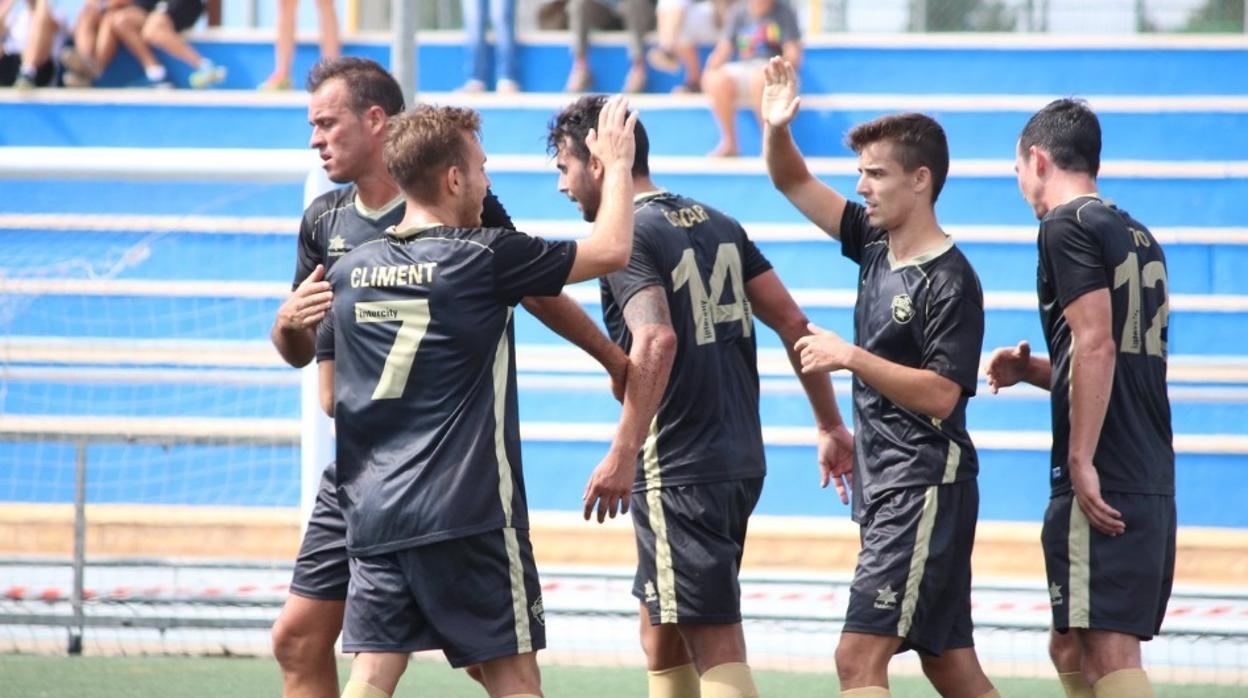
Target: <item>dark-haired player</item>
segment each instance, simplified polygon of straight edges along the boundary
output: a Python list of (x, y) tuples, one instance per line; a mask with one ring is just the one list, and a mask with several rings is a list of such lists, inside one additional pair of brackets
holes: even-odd
[(1175, 561), (1174, 457), (1167, 386), (1168, 284), (1164, 252), (1146, 227), (1096, 193), (1102, 134), (1097, 117), (1084, 101), (1065, 99), (1052, 102), (1031, 117), (1021, 133), (1016, 150), (1016, 170), (1021, 193), (1040, 220), (1038, 286), (1041, 319), (1049, 358), (1032, 357), (1027, 343), (994, 351), (987, 370), (993, 391), (1023, 381), (1051, 391), (1052, 420), (1051, 497), (1045, 516), (1042, 536), (1053, 616), (1050, 653), (1068, 697), (1146, 697), (1154, 695), (1141, 663), (1140, 643), (1159, 632), (1171, 590)]
[(841, 252), (860, 266), (853, 344), (824, 329), (799, 341), (803, 370), (817, 372), (845, 369), (853, 372), (855, 427), (853, 517), (861, 526), (861, 547), (836, 662), (843, 697), (872, 698), (889, 695), (887, 667), (896, 651), (916, 649), (928, 679), (944, 697), (970, 698), (998, 695), (981, 668), (973, 644), (971, 610), (971, 556), (978, 511), (977, 456), (964, 424), (967, 401), (975, 393), (984, 326), (982, 290), (972, 266), (938, 225), (933, 207), (946, 178), (950, 154), (942, 127), (929, 117), (917, 114), (889, 115), (854, 127), (846, 140), (858, 156), (860, 176), (856, 190), (866, 205), (852, 202), (810, 174), (788, 128), (799, 107), (794, 69), (782, 59), (772, 59), (766, 70), (764, 154), (772, 181), (803, 214), (841, 244)]
[[(638, 122), (632, 174), (636, 195), (635, 239), (628, 267), (601, 280), (604, 318), (612, 338), (628, 351), (631, 364), (619, 429), (607, 456), (593, 473), (586, 489), (584, 514), (588, 520), (596, 506), (598, 520), (632, 508), (639, 558), (633, 592), (641, 602), (641, 637), (647, 657), (650, 698), (744, 698), (758, 695), (747, 661), (741, 622), (738, 576), (749, 517), (762, 490), (765, 465), (760, 419), (754, 314), (779, 333), (797, 370), (796, 340), (806, 334), (807, 320), (770, 266), (737, 221), (700, 202), (658, 188), (650, 178), (646, 129)], [(604, 97), (580, 98), (551, 120), (547, 148), (556, 156), (560, 190), (576, 202), (588, 222), (602, 218), (605, 165), (586, 147), (587, 135), (603, 107)], [(841, 477), (848, 472), (852, 439), (841, 421), (827, 375), (800, 377), (815, 412), (823, 485), (834, 479), (845, 500)]]

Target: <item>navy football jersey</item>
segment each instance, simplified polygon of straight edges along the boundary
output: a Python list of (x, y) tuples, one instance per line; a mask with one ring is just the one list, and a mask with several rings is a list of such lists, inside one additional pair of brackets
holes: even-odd
[(952, 240), (923, 255), (899, 262), (892, 257), (886, 231), (870, 227), (864, 206), (848, 201), (839, 227), (843, 254), (860, 265), (858, 293), (854, 311), (855, 343), (872, 354), (907, 367), (930, 370), (960, 385), (963, 393), (951, 415), (942, 421), (897, 405), (855, 375), (853, 382), (855, 440), (853, 496), (853, 518), (860, 522), (881, 493), (894, 488), (938, 485), (975, 478), (978, 471), (977, 453), (966, 429), (965, 413), (968, 400), (976, 393), (984, 330), (983, 293), (976, 273)]
[[(403, 219), (406, 209), (401, 195), (380, 210), (366, 210), (357, 201), (357, 187), (353, 184), (323, 194), (312, 201), (305, 210), (300, 225), (296, 257), (296, 267), (292, 287), (295, 288), (309, 276), (318, 264), (324, 265), (327, 272), (340, 257), (355, 248), (380, 237), (386, 229), (399, 224)], [(514, 229), (510, 218), (494, 194), (487, 191), (482, 214), (483, 226)]]
[(1118, 350), (1110, 399), (1094, 458), (1102, 491), (1153, 494), (1174, 494), (1174, 457), (1167, 385), (1168, 292), (1167, 269), (1163, 249), (1147, 228), (1120, 209), (1091, 195), (1077, 198), (1050, 211), (1040, 223), (1039, 239), (1038, 292), (1043, 329), (1050, 356), (1053, 445), (1050, 478), (1054, 496), (1071, 489), (1067, 464), (1070, 430), (1071, 331), (1064, 316), (1065, 308), (1085, 293), (1109, 288), (1112, 306), (1112, 332)]
[(513, 307), (525, 295), (556, 295), (561, 291), (575, 256), (575, 242), (550, 242), (505, 229), (436, 227), (392, 232), (345, 255), (326, 276), (334, 291), (333, 309), (319, 329), (317, 358), (335, 360), (335, 420), (337, 435), (337, 492), (347, 523), (347, 548), (352, 555), (372, 555), (498, 529), (528, 527), (521, 463), (514, 363)]
[(633, 253), (627, 267), (601, 279), (604, 319), (610, 335), (627, 353), (633, 341), (621, 311), (637, 292), (654, 285), (663, 287), (678, 343), (670, 377), (640, 457), (635, 491), (678, 485), (764, 476), (765, 466), (758, 405), (759, 392), (754, 325), (750, 306), (745, 294), (745, 283), (772, 267), (734, 219), (695, 201), (666, 191), (638, 196), (636, 202)]

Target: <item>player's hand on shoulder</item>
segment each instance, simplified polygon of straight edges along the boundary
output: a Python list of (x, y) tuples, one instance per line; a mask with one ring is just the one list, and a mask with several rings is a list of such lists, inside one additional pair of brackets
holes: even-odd
[(994, 395), (1002, 388), (1013, 386), (1025, 378), (1030, 362), (1030, 344), (1026, 341), (1021, 341), (1016, 347), (1002, 347), (995, 350), (989, 359), (986, 371), (989, 387)]
[(288, 331), (297, 331), (313, 328), (325, 317), (332, 305), (333, 296), (331, 284), (324, 280), (325, 271), (323, 265), (318, 265), (313, 271), (290, 295), (281, 305), (278, 312), (278, 321), (281, 328)]
[(803, 337), (796, 342), (795, 347), (800, 353), (803, 373), (828, 372), (847, 368), (851, 359), (854, 346), (834, 332), (817, 327), (812, 322), (807, 328), (813, 333)]
[(622, 95), (615, 95), (607, 100), (599, 114), (597, 126), (589, 132), (586, 138), (586, 145), (592, 155), (600, 160), (605, 165), (622, 163), (631, 170), (635, 149), (634, 129), (638, 118), (637, 112), (629, 112), (627, 99)]
[(789, 125), (795, 117), (802, 101), (798, 95), (797, 73), (792, 64), (780, 57), (773, 57), (764, 68), (764, 87), (761, 106), (761, 110), (765, 123), (772, 128), (781, 128)]
[(602, 523), (608, 518), (614, 518), (618, 514), (627, 514), (635, 472), (636, 454), (626, 454), (613, 447), (590, 476), (583, 498), (583, 513), (585, 520), (589, 521), (595, 509), (597, 510), (597, 522)]

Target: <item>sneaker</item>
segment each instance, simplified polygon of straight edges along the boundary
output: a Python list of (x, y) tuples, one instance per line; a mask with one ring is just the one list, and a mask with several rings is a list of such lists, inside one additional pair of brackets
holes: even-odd
[(201, 63), (200, 67), (190, 74), (188, 81), (190, 85), (193, 89), (202, 89), (215, 86), (221, 83), (226, 79), (227, 71), (224, 66), (219, 66), (206, 59)]
[(472, 94), (476, 94), (483, 93), (486, 89), (485, 83), (480, 80), (472, 79), (467, 81), (464, 85), (460, 87), (457, 91), (461, 93)]
[(256, 88), (260, 91), (283, 91), (292, 89), (292, 83), (289, 77), (282, 77), (270, 76)]
[(650, 65), (659, 71), (673, 74), (678, 72), (681, 66), (676, 56), (671, 51), (655, 46), (647, 52), (646, 57)]
[(147, 87), (155, 89), (173, 89), (174, 85), (167, 77), (159, 79), (151, 79), (145, 77), (142, 84)]
[(34, 78), (24, 74), (19, 74), (15, 79), (13, 86), (16, 90), (23, 91), (28, 91), (33, 89), (36, 87)]
[(504, 78), (497, 81), (495, 91), (500, 94), (515, 94), (521, 91), (518, 83), (514, 80)]

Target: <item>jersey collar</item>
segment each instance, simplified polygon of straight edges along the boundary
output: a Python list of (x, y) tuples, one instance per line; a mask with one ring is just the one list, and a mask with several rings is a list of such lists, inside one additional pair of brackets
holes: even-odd
[(901, 261), (897, 261), (890, 247), (888, 254), (888, 261), (891, 271), (913, 266), (919, 266), (937, 258), (952, 249), (954, 245), (953, 238), (945, 234), (945, 240), (938, 246), (908, 259)]
[(637, 194), (633, 197), (633, 202), (635, 206), (642, 205), (654, 199), (668, 194), (669, 192), (664, 189), (658, 189)]
[(395, 226), (391, 226), (384, 231), (389, 236), (403, 240), (411, 238), (436, 228), (445, 227), (440, 223), (430, 223), (428, 224), (418, 225), (400, 230)]
[(362, 201), (357, 191), (353, 201), (356, 211), (362, 216), (370, 220), (378, 220), (391, 212), (404, 203), (404, 195), (401, 193), (378, 209), (372, 209), (367, 207)]

